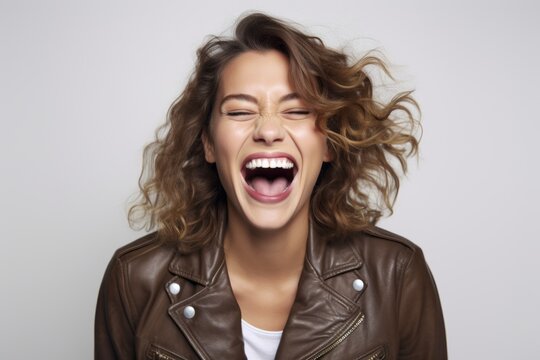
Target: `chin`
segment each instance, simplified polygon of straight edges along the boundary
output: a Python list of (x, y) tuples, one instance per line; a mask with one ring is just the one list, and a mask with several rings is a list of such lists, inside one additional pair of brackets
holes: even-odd
[(307, 203), (301, 204), (301, 199), (294, 195), (299, 195), (295, 194), (285, 201), (273, 204), (259, 203), (251, 199), (244, 199), (248, 201), (242, 201), (237, 210), (240, 210), (241, 216), (249, 227), (262, 231), (278, 231), (286, 228), (291, 224), (299, 220), (305, 215), (306, 219), (308, 218)]
[(270, 216), (266, 215), (262, 216), (258, 216), (257, 214), (250, 214), (250, 217), (248, 214), (247, 219), (250, 225), (260, 231), (276, 231), (285, 228), (289, 224), (291, 220), (291, 216), (287, 216), (287, 214), (277, 214), (274, 216)]

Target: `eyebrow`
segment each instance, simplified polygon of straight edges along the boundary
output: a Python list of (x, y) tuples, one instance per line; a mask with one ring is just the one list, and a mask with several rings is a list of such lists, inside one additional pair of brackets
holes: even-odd
[[(237, 94), (230, 94), (226, 96), (222, 99), (220, 103), (220, 107), (227, 101), (235, 99), (237, 100), (241, 100), (251, 102), (251, 103), (258, 104), (258, 100), (253, 96), (246, 94), (241, 93)], [(296, 93), (290, 93), (280, 97), (279, 102), (283, 102), (296, 99), (298, 99), (301, 97)]]

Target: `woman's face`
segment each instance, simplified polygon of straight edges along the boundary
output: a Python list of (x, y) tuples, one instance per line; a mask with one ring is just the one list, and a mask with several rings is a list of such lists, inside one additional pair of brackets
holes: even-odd
[(309, 214), (309, 200), (323, 162), (329, 160), (325, 137), (315, 126), (316, 115), (307, 103), (299, 98), (289, 80), (289, 68), (288, 59), (278, 51), (271, 50), (263, 52), (249, 51), (237, 56), (224, 67), (211, 121), (210, 139), (204, 138), (206, 161), (215, 162), (221, 182), (227, 194), (229, 218), (247, 222), (258, 229), (271, 230), (282, 228), (294, 219)]

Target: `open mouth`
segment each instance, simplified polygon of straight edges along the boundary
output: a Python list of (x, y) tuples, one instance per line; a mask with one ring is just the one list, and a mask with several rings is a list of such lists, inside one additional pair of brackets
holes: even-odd
[(286, 193), (294, 179), (297, 171), (297, 167), (293, 161), (287, 157), (273, 157), (271, 158), (260, 157), (256, 158), (252, 158), (246, 161), (242, 169), (242, 174), (246, 183), (251, 191), (264, 197), (278, 197), (282, 194)]

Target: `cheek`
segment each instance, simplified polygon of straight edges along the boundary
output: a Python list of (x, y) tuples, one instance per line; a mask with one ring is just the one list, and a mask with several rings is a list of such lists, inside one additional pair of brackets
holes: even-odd
[(231, 140), (226, 138), (222, 139), (216, 138), (214, 143), (216, 166), (222, 183), (228, 183), (227, 179), (229, 175), (230, 171), (230, 165), (234, 157), (234, 148), (233, 150), (234, 143), (230, 141)]
[(238, 134), (238, 130), (233, 127), (228, 127), (224, 125), (217, 125), (214, 130), (214, 146), (216, 153), (217, 161), (226, 161), (238, 150), (239, 138)]
[(213, 145), (215, 152), (215, 157), (216, 165), (221, 182), (227, 190), (232, 185), (232, 172), (234, 172), (236, 168), (244, 136), (242, 130), (237, 127), (231, 126), (226, 126), (226, 124), (216, 124), (213, 134)]
[(304, 153), (303, 155), (307, 157), (307, 159), (313, 159), (314, 162), (327, 161), (328, 154), (327, 139), (325, 135), (319, 131), (313, 126), (298, 129), (295, 132), (296, 138), (300, 148)]

